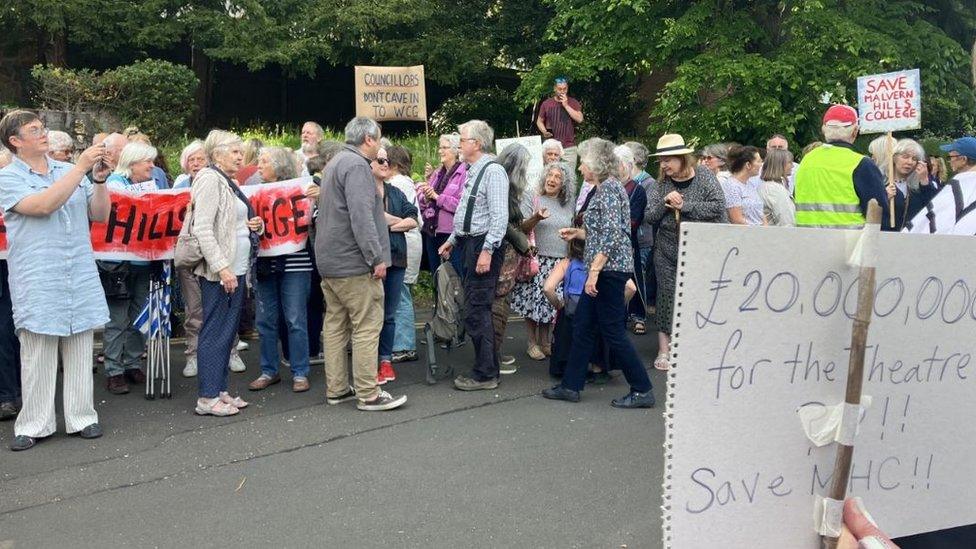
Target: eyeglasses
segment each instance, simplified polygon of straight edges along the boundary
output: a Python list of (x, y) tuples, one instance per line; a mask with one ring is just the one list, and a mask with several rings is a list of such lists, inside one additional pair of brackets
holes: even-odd
[(388, 165), (390, 160), (382, 158), (378, 158), (374, 160), (380, 165)]
[(31, 137), (39, 137), (48, 134), (48, 128), (44, 126), (35, 126), (23, 130), (25, 134)]
[(955, 154), (949, 154), (948, 156), (949, 160), (953, 160), (961, 157), (963, 155)]

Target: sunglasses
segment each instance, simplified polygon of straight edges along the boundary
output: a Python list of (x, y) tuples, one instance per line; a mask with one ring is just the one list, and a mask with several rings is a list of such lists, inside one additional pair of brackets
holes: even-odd
[(390, 160), (382, 158), (378, 158), (374, 160), (380, 165), (388, 165)]

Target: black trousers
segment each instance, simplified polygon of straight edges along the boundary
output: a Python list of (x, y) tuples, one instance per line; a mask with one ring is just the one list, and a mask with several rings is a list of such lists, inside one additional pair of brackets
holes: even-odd
[(6, 260), (0, 260), (0, 402), (15, 401), (21, 397), (21, 388), (20, 345), (14, 329), (11, 297), (8, 279), (9, 275), (8, 264)]
[(471, 377), (479, 382), (499, 377), (499, 364), (494, 343), (494, 331), (492, 315), (492, 305), (495, 299), (495, 292), (504, 256), (504, 243), (493, 251), (489, 272), (477, 275), (476, 265), (484, 243), (485, 235), (478, 236), (459, 237), (456, 243), (461, 251), (465, 273), (463, 283), (465, 302), (465, 330), (472, 340), (475, 356)]

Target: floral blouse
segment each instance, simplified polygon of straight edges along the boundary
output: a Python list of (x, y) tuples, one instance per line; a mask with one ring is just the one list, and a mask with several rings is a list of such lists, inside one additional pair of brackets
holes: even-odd
[(608, 257), (603, 270), (631, 273), (633, 269), (633, 252), (630, 239), (630, 212), (628, 196), (622, 184), (611, 177), (599, 185), (593, 192), (594, 194), (584, 215), (584, 227), (586, 234), (586, 242), (584, 252), (584, 260), (589, 266), (597, 254), (602, 253)]

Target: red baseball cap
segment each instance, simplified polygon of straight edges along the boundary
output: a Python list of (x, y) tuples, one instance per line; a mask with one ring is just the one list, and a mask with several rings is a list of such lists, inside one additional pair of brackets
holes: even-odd
[(830, 126), (837, 126), (846, 127), (858, 124), (858, 112), (853, 108), (847, 105), (835, 104), (829, 107), (825, 113), (823, 119), (823, 124)]

